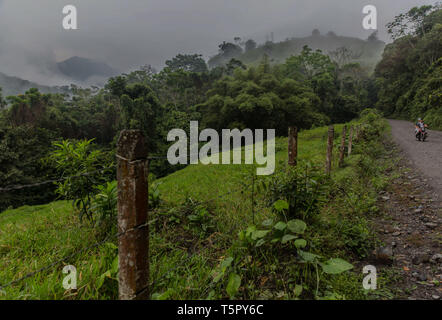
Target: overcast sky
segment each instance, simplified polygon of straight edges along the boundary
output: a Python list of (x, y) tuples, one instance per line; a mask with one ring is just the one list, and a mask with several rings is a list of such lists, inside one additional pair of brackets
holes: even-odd
[[(317, 28), (323, 33), (333, 30), (339, 35), (357, 36), (365, 38), (372, 32), (362, 29), (362, 8), (370, 3), (378, 8), (378, 23), (380, 39), (388, 41), (385, 26), (393, 17), (414, 6), (435, 3), (431, 0), (273, 0), (8, 0), (0, 0), (0, 71), (32, 80), (43, 82), (52, 82), (57, 79), (50, 79), (51, 67), (55, 61), (60, 61), (73, 56), (80, 56), (105, 62), (118, 69), (124, 71), (148, 64), (160, 68), (164, 62), (179, 53), (200, 53), (207, 57), (216, 54), (218, 44), (225, 40), (233, 41), (233, 37), (253, 38), (262, 43), (267, 33), (274, 32), (275, 41), (280, 41), (288, 37), (300, 37), (310, 35), (313, 29)], [(79, 30), (62, 30), (62, 8), (70, 3), (77, 7)]]

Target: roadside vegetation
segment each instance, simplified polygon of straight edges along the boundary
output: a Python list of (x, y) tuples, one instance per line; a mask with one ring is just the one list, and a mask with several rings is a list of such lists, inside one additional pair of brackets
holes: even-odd
[[(365, 110), (360, 119), (349, 124), (361, 127), (352, 156), (346, 158), (344, 167), (338, 170), (336, 156), (331, 177), (324, 174), (327, 127), (300, 132), (299, 163), (295, 169), (287, 166), (287, 138), (277, 138), (277, 167), (275, 175), (268, 177), (251, 177), (256, 172), (251, 165), (191, 165), (166, 177), (158, 179), (151, 178), (150, 209), (151, 294), (153, 299), (214, 299), (229, 298), (252, 299), (364, 299), (372, 296), (362, 288), (363, 275), (357, 263), (369, 255), (376, 244), (367, 218), (377, 213), (376, 198), (387, 182), (379, 159), (382, 154), (382, 138), (387, 125), (378, 113), (372, 110)], [(59, 201), (40, 206), (28, 206), (3, 212), (0, 216), (0, 283), (9, 282), (81, 250), (86, 249), (50, 269), (5, 289), (0, 298), (27, 299), (116, 299), (118, 294), (117, 276), (118, 272), (116, 238), (105, 239), (116, 231), (112, 226), (103, 235), (103, 229), (95, 226), (100, 217), (115, 218), (116, 193), (113, 184), (104, 184), (91, 200), (90, 214), (98, 219), (79, 219), (80, 210), (67, 201)], [(79, 276), (78, 291), (66, 293), (62, 286), (62, 267), (68, 264), (76, 265)], [(338, 148), (339, 133), (335, 138), (335, 156)], [(94, 243), (105, 240), (100, 246), (87, 248)], [(254, 203), (252, 203), (252, 179), (254, 179)], [(336, 132), (340, 132), (343, 125), (335, 125)]]
[(442, 81), (442, 15), (441, 2), (433, 6), (425, 6), (413, 8), (408, 12), (398, 16), (388, 25), (389, 31), (395, 41), (386, 47), (383, 56), (376, 68), (375, 74), (377, 85), (379, 89), (377, 107), (387, 116), (401, 118), (414, 121), (422, 117), (430, 127), (437, 130), (442, 130), (442, 97), (441, 93)]

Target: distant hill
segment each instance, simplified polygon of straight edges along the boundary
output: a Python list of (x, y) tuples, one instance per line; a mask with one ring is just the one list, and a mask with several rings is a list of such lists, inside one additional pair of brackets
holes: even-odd
[(89, 79), (93, 77), (97, 77), (108, 78), (117, 75), (119, 72), (106, 64), (92, 60), (75, 56), (64, 61), (57, 63), (57, 67), (62, 75), (70, 79), (81, 82), (85, 82)]
[(347, 62), (357, 62), (373, 71), (376, 64), (381, 58), (386, 44), (382, 41), (376, 39), (375, 37), (370, 40), (365, 40), (352, 37), (338, 36), (331, 32), (326, 35), (320, 35), (317, 30), (312, 36), (301, 38), (291, 38), (281, 42), (273, 42), (269, 41), (258, 46), (250, 48), (245, 43), (245, 48), (241, 48), (238, 45), (228, 44), (223, 47), (228, 49), (226, 51), (220, 50), (220, 53), (212, 57), (208, 62), (211, 68), (226, 64), (233, 58), (237, 59), (246, 64), (253, 64), (259, 62), (266, 53), (272, 62), (277, 63), (282, 63), (289, 57), (300, 53), (305, 45), (315, 50), (319, 49), (325, 54), (332, 56), (332, 52), (344, 47), (352, 53), (352, 58)]
[[(73, 57), (64, 61), (57, 63), (54, 75), (64, 79), (66, 84), (70, 82), (82, 85), (101, 85), (105, 83), (108, 78), (117, 75), (118, 71), (103, 63), (80, 57)], [(37, 83), (19, 78), (20, 77), (10, 76), (0, 72), (0, 87), (2, 87), (4, 96), (23, 94), (31, 88), (36, 88), (43, 93), (69, 93), (69, 86), (51, 86), (41, 85)]]
[(65, 93), (69, 91), (68, 87), (53, 87), (41, 85), (37, 84), (37, 83), (22, 79), (17, 77), (9, 76), (5, 74), (0, 72), (0, 86), (2, 89), (2, 93), (4, 97), (12, 95), (24, 94), (28, 90), (32, 88), (37, 88), (40, 92), (45, 93)]

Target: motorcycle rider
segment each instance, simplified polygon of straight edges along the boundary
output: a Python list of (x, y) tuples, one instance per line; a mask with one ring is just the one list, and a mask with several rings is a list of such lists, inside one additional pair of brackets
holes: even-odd
[(420, 130), (421, 131), (425, 131), (425, 130), (428, 126), (428, 125), (424, 123), (424, 121), (420, 118), (418, 118), (418, 120), (416, 124), (415, 125), (415, 130), (416, 138)]

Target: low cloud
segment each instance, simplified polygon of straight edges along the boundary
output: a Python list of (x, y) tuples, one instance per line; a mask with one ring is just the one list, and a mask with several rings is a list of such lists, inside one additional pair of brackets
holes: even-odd
[[(318, 0), (240, 0), (129, 0), (71, 0), (67, 3), (55, 0), (0, 0), (0, 71), (44, 84), (65, 84), (66, 80), (58, 76), (54, 76), (55, 63), (75, 55), (104, 62), (118, 70), (130, 70), (145, 64), (151, 64), (157, 68), (161, 68), (166, 60), (180, 53), (202, 53), (206, 58), (217, 53), (217, 45), (225, 40), (232, 40), (236, 35), (245, 38), (253, 38), (260, 42), (264, 41), (267, 34), (274, 31), (275, 41), (280, 41), (288, 37), (308, 36), (315, 27), (323, 33), (333, 30), (338, 34), (365, 38), (372, 32), (362, 29), (362, 8), (368, 3), (364, 0), (342, 0), (338, 1)], [(389, 40), (384, 26), (395, 16), (414, 6), (434, 3), (434, 1), (408, 0), (394, 1), (374, 0), (369, 2), (378, 8), (379, 35), (382, 40)], [(79, 30), (65, 31), (62, 27), (62, 7), (70, 3), (77, 7)]]

